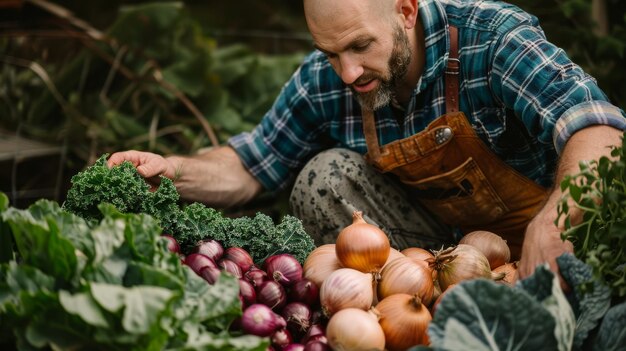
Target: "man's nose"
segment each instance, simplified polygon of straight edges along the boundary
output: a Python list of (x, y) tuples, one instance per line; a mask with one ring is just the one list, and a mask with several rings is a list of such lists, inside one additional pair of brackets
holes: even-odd
[(340, 67), (341, 71), (340, 74), (341, 78), (344, 83), (349, 85), (354, 83), (363, 73), (363, 67), (361, 63), (355, 58), (348, 55), (340, 57)]

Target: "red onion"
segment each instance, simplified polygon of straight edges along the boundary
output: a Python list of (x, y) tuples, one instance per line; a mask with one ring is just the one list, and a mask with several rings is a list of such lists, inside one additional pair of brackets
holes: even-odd
[(265, 269), (268, 275), (269, 276), (278, 282), (286, 286), (290, 286), (302, 279), (303, 273), (302, 267), (297, 259), (293, 255), (287, 254), (278, 254), (267, 259), (265, 265)]
[(162, 234), (161, 236), (167, 239), (167, 247), (168, 251), (175, 253), (180, 254), (180, 246), (177, 241), (173, 236), (166, 234)]
[(325, 328), (320, 324), (312, 324), (309, 328), (304, 336), (301, 341), (305, 344), (310, 341), (315, 340), (316, 340), (318, 336), (325, 336)]
[(279, 310), (285, 305), (286, 301), (286, 293), (284, 289), (281, 284), (275, 281), (271, 280), (264, 281), (256, 290), (257, 292), (257, 302), (258, 302), (267, 306), (274, 310)]
[(226, 258), (223, 258), (219, 260), (217, 264), (219, 268), (225, 271), (238, 278), (242, 278), (243, 274), (241, 269), (235, 262), (231, 260)]
[(193, 253), (198, 253), (203, 254), (207, 256), (217, 262), (222, 256), (224, 252), (224, 249), (220, 242), (212, 239), (200, 240), (192, 250)]
[(266, 305), (258, 304), (252, 304), (243, 311), (241, 322), (242, 329), (244, 333), (263, 337), (268, 337), (274, 333), (277, 330), (285, 327), (286, 325), (285, 321), (268, 307)]
[(256, 293), (254, 288), (251, 283), (244, 279), (239, 279), (240, 293), (243, 302), (242, 305), (244, 309), (249, 306), (255, 303), (256, 303)]
[(287, 329), (283, 328), (279, 329), (272, 334), (271, 339), (272, 346), (274, 346), (281, 350), (285, 347), (293, 342), (293, 338), (291, 334)]
[(319, 341), (312, 341), (305, 344), (304, 351), (331, 351), (331, 349), (326, 343)]
[(309, 307), (303, 303), (299, 302), (290, 302), (283, 308), (281, 312), (281, 316), (284, 317), (287, 323), (287, 328), (294, 333), (300, 335), (308, 330), (310, 326), (311, 311)]
[(221, 270), (215, 267), (210, 266), (206, 266), (202, 268), (201, 268), (198, 274), (201, 277), (210, 284), (213, 284), (218, 280), (221, 273)]
[(321, 309), (316, 308), (312, 311), (311, 322), (312, 325), (315, 324), (325, 325), (328, 322), (328, 318), (326, 317)]
[(310, 306), (314, 306), (319, 304), (319, 289), (316, 284), (306, 278), (302, 278), (291, 286), (288, 292), (288, 298), (290, 301), (301, 302)]
[(247, 271), (244, 275), (247, 280), (251, 282), (253, 286), (258, 287), (260, 286), (263, 281), (268, 280), (268, 276), (266, 272), (265, 271), (255, 267), (252, 267), (251, 269)]
[(317, 341), (327, 344), (328, 343), (327, 340), (326, 336), (322, 334), (312, 335), (306, 342), (305, 345), (312, 342)]
[(191, 254), (186, 257), (184, 263), (189, 266), (192, 270), (198, 274), (201, 269), (208, 266), (218, 268), (217, 264), (212, 259), (205, 255), (196, 253), (195, 254)]
[(241, 269), (242, 272), (247, 272), (254, 264), (253, 260), (251, 256), (247, 251), (242, 248), (238, 247), (231, 247), (226, 249), (224, 253), (223, 258), (229, 259), (236, 263)]
[(298, 343), (295, 343), (288, 345), (281, 350), (283, 351), (303, 351), (304, 349), (304, 345)]

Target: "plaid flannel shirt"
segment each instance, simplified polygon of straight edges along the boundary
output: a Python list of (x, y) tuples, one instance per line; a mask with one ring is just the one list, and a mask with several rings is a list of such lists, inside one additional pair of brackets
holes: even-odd
[[(610, 103), (593, 78), (571, 61), (563, 50), (548, 42), (535, 17), (512, 5), (494, 1), (442, 0), (419, 0), (419, 15), (425, 30), (426, 52), (425, 69), (406, 108), (401, 112), (391, 105), (376, 111), (376, 125), (381, 145), (410, 136), (422, 130), (431, 122), (445, 112), (444, 73), (447, 64), (449, 45), (448, 24), (459, 28), (460, 90), (460, 110), (465, 113), (478, 136), (507, 164), (542, 186), (552, 186), (559, 153), (570, 136), (579, 129), (596, 124), (606, 124), (622, 130), (626, 127), (625, 113)], [(334, 72), (324, 54), (314, 50), (305, 60), (282, 89), (273, 106), (254, 130), (231, 137), (228, 142), (237, 152), (244, 164), (266, 189), (273, 191), (287, 187), (310, 157), (328, 148), (343, 147), (365, 154), (367, 150), (362, 124), (361, 110), (351, 91)]]

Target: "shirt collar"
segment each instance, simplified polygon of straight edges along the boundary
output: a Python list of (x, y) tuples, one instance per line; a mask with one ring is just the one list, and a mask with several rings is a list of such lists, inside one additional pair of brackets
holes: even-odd
[(418, 13), (424, 27), (425, 45), (425, 64), (424, 71), (418, 82), (416, 89), (416, 95), (425, 89), (428, 85), (439, 77), (444, 73), (448, 58), (450, 44), (447, 17), (443, 5), (437, 0), (420, 0), (418, 3)]

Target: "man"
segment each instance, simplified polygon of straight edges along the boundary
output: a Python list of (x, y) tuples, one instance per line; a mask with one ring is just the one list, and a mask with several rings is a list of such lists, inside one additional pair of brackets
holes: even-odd
[(218, 207), (246, 203), (261, 192), (285, 188), (296, 178), (290, 201), (294, 214), (301, 218), (317, 244), (332, 242), (338, 231), (351, 222), (351, 211), (362, 210), (368, 220), (384, 229), (396, 249), (411, 246), (434, 246), (454, 241), (462, 233), (478, 229), (491, 230), (506, 237), (516, 258), (521, 256), (519, 272), (522, 278), (532, 273), (537, 265), (546, 262), (556, 271), (555, 257), (572, 250), (572, 244), (560, 240), (560, 229), (554, 223), (561, 194), (558, 185), (564, 175), (578, 172), (578, 162), (610, 154), (609, 145), (619, 145), (625, 124), (624, 112), (609, 103), (594, 81), (545, 38), (534, 17), (502, 2), (442, 0), (304, 0), (306, 19), (316, 48), (286, 85), (270, 111), (253, 131), (230, 138), (228, 145), (195, 157), (167, 156), (131, 151), (112, 154), (110, 166), (129, 159), (153, 186), (161, 175), (174, 179), (182, 198)]

